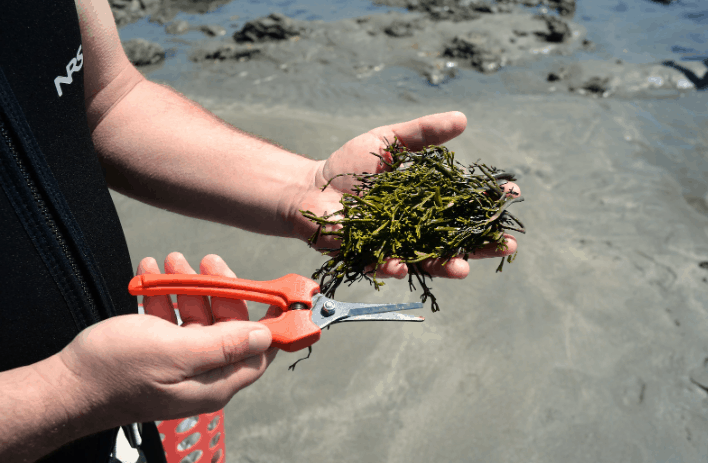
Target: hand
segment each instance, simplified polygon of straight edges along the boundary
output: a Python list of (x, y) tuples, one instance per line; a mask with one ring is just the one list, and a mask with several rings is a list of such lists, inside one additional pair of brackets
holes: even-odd
[[(245, 301), (213, 297), (210, 304), (208, 297), (177, 295), (183, 326), (179, 328), (169, 296), (144, 297), (145, 315), (128, 315), (115, 317), (96, 324), (83, 331), (58, 355), (81, 387), (81, 396), (92, 403), (107, 428), (131, 423), (173, 419), (216, 411), (224, 407), (235, 393), (256, 381), (275, 357), (277, 348), (268, 349), (271, 343), (271, 333), (262, 324), (248, 321), (248, 314)], [(236, 277), (219, 256), (209, 254), (201, 261), (200, 270), (202, 274)], [(181, 253), (171, 253), (165, 261), (166, 273), (195, 273)], [(140, 263), (137, 274), (160, 274), (154, 258), (145, 258)], [(278, 316), (280, 309), (272, 306), (266, 317)]]
[[(297, 236), (306, 242), (316, 230), (318, 225), (303, 217), (299, 210), (309, 210), (319, 216), (341, 210), (342, 193), (354, 193), (352, 188), (355, 184), (354, 176), (345, 176), (335, 179), (324, 192), (320, 190), (332, 177), (344, 173), (383, 172), (389, 166), (379, 165), (381, 160), (369, 153), (375, 152), (391, 163), (391, 156), (384, 151), (386, 144), (385, 139), (392, 143), (396, 136), (400, 142), (411, 150), (417, 151), (428, 145), (440, 145), (460, 135), (466, 127), (466, 117), (461, 112), (449, 112), (426, 116), (412, 121), (376, 128), (347, 142), (344, 146), (335, 152), (325, 161), (321, 161), (313, 182), (302, 196), (297, 199), (290, 216)], [(446, 265), (442, 267), (443, 259), (427, 259), (421, 263), (422, 268), (432, 276), (461, 279), (469, 274), (469, 264), (461, 255), (451, 259)], [(496, 251), (496, 244), (493, 243), (468, 256), (472, 259), (507, 256), (514, 253), (518, 247), (513, 235), (505, 234), (507, 249), (503, 251)], [(398, 259), (388, 258), (377, 270), (377, 278), (405, 278), (407, 274), (407, 266)], [(317, 249), (339, 247), (339, 242), (331, 235), (325, 235), (320, 237), (313, 247)], [(514, 183), (510, 182), (503, 185), (503, 189), (509, 194), (520, 195), (520, 188)], [(335, 231), (343, 227), (340, 225), (324, 227), (326, 231)], [(373, 270), (373, 264), (364, 271)]]

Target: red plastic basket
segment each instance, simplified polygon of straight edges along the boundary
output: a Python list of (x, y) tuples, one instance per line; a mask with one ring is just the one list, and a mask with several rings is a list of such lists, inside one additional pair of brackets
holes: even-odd
[[(156, 422), (166, 457), (167, 463), (224, 463), (225, 456), (224, 414), (223, 409), (216, 412), (186, 418)], [(177, 312), (178, 325), (182, 323)], [(139, 304), (140, 312), (143, 312), (142, 304)], [(176, 310), (178, 304), (174, 303), (174, 307)]]
[(167, 463), (223, 463), (225, 459), (224, 430), (224, 414), (222, 409), (217, 412), (181, 419), (157, 422), (157, 426), (166, 456)]

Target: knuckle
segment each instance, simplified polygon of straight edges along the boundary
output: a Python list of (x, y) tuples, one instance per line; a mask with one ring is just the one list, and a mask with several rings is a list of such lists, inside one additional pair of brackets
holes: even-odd
[(248, 335), (233, 333), (227, 333), (222, 336), (221, 343), (222, 352), (224, 360), (227, 364), (232, 364), (241, 360), (248, 349)]

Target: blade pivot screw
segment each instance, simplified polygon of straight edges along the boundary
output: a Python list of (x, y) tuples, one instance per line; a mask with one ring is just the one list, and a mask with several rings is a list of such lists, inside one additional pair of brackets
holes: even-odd
[(330, 316), (334, 314), (335, 310), (335, 307), (333, 302), (329, 301), (325, 302), (321, 310), (322, 315), (326, 316)]

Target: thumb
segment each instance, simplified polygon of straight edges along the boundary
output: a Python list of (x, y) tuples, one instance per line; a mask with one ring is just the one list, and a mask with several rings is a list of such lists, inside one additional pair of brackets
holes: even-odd
[(245, 359), (266, 352), (272, 341), (271, 331), (259, 322), (233, 321), (227, 321), (205, 326), (193, 326), (188, 330), (180, 330), (179, 339), (175, 338), (173, 348), (177, 350), (184, 359), (186, 373), (191, 376), (239, 362)]
[(424, 116), (411, 121), (380, 127), (371, 131), (380, 138), (386, 137), (391, 142), (393, 142), (393, 136), (397, 137), (407, 148), (413, 151), (417, 151), (422, 149), (428, 145), (439, 145), (448, 141), (458, 136), (465, 130), (467, 123), (466, 117), (463, 113), (456, 111), (441, 113)]

